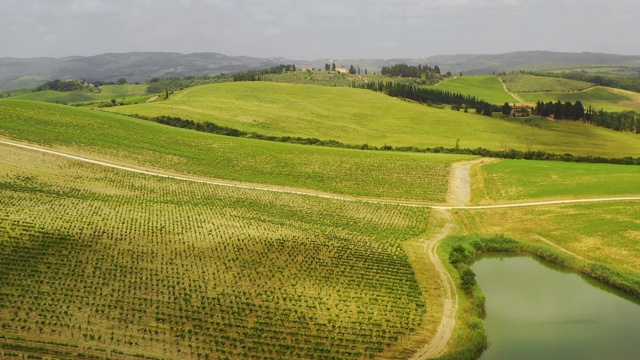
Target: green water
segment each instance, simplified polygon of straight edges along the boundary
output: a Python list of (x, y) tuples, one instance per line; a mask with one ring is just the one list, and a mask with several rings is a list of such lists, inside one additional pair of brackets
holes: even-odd
[(549, 265), (531, 257), (489, 254), (481, 257), (471, 266), (476, 275), (476, 279), (487, 299), (485, 325), (490, 347), (481, 355), (481, 360), (500, 359), (640, 359), (640, 307), (635, 300), (578, 274)]

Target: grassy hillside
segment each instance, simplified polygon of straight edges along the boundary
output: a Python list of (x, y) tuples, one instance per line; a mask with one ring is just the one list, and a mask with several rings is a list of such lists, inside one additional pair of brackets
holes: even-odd
[(479, 193), (474, 196), (478, 201), (481, 197), (491, 201), (499, 201), (546, 200), (550, 199), (640, 195), (640, 183), (635, 180), (640, 178), (640, 167), (622, 165), (555, 162), (515, 160), (503, 160), (498, 162), (485, 165), (481, 168), (481, 176), (476, 181), (484, 183), (476, 189)]
[(529, 75), (530, 74), (518, 74), (514, 75), (509, 75), (500, 77), (511, 92), (519, 93), (540, 92), (555, 92), (578, 91), (587, 89), (595, 85), (590, 83), (576, 80)]
[(468, 231), (484, 234), (501, 234), (521, 241), (542, 244), (555, 250), (564, 249), (588, 260), (604, 263), (618, 269), (640, 272), (640, 247), (636, 246), (640, 238), (640, 202), (628, 202), (562, 205), (527, 208), (458, 211), (456, 216), (460, 216)]
[(598, 155), (610, 157), (640, 156), (640, 137), (629, 133), (622, 133), (579, 123), (541, 119), (531, 122), (491, 118), (469, 113), (433, 108), (396, 99), (368, 90), (259, 82), (249, 83), (229, 83), (191, 88), (175, 94), (167, 101), (111, 108), (107, 111), (153, 116), (168, 115), (199, 121), (208, 121), (250, 132), (280, 136), (297, 136), (336, 140), (350, 144), (358, 144), (429, 147), (454, 147), (458, 139), (461, 147), (474, 148), (481, 147), (496, 149), (540, 150), (581, 155)]
[(436, 89), (460, 93), (466, 95), (470, 95), (494, 104), (502, 104), (506, 102), (512, 103), (517, 100), (507, 93), (497, 77), (493, 76), (464, 76), (448, 80), (432, 87)]
[(178, 173), (205, 177), (310, 189), (352, 195), (444, 202), (449, 165), (454, 161), (469, 158), (468, 156), (350, 150), (276, 143), (247, 139), (226, 137), (175, 128), (119, 115), (60, 105), (21, 101), (3, 100), (0, 104), (0, 136), (60, 148), (95, 157)]
[(147, 85), (143, 84), (139, 85), (135, 84), (126, 84), (124, 85), (106, 85), (102, 86), (94, 92), (61, 92), (49, 90), (29, 93), (13, 97), (13, 99), (68, 104), (73, 103), (105, 100), (107, 101), (114, 99), (120, 101), (126, 98), (142, 96), (146, 91)]
[(550, 101), (555, 102), (559, 100), (563, 102), (569, 101), (574, 102), (580, 100), (584, 106), (591, 106), (597, 110), (603, 109), (606, 111), (612, 111), (616, 112), (628, 110), (640, 111), (640, 94), (634, 92), (606, 87), (594, 87), (584, 91), (572, 92), (536, 92), (519, 94), (523, 99), (529, 102), (535, 102), (539, 101), (548, 102)]
[(425, 313), (431, 310), (400, 243), (425, 231), (429, 209), (342, 201), (209, 185), (141, 175), (0, 145), (0, 323), (2, 327), (2, 352), (8, 358), (43, 358), (179, 359), (270, 358), (300, 359), (332, 357), (346, 359), (369, 358), (392, 346), (403, 346), (399, 340), (423, 323)]

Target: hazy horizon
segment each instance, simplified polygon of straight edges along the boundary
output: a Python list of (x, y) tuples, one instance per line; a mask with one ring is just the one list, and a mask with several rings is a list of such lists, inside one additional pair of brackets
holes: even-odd
[(0, 36), (0, 56), (17, 58), (91, 56), (107, 53), (150, 52), (174, 52), (182, 54), (212, 52), (233, 56), (246, 56), (264, 58), (284, 58), (296, 60), (378, 58), (420, 58), (438, 55), (471, 54), (498, 54), (521, 51), (583, 52), (628, 55), (640, 55), (640, 49), (631, 34), (635, 33), (635, 15), (640, 13), (640, 2), (628, 0), (613, 0), (605, 3), (591, 0), (399, 0), (345, 1), (245, 0), (228, 1), (206, 0), (138, 0), (128, 1), (88, 0), (2, 0), (3, 8), (0, 18), (6, 29)]

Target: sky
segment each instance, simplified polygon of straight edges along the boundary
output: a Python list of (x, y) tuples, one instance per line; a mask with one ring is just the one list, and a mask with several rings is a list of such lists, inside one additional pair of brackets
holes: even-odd
[(65, 57), (141, 51), (156, 51), (185, 53), (214, 52), (235, 56), (280, 57), (299, 60), (377, 58), (416, 58), (447, 54), (494, 54), (515, 51), (538, 50), (573, 52), (597, 52), (640, 56), (640, 41), (638, 37), (638, 20), (640, 16), (640, 1), (634, 0), (306, 0), (0, 0), (0, 57)]

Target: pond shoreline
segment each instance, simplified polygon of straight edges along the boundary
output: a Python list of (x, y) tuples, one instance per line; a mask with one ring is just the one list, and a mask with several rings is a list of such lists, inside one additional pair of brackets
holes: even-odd
[(442, 251), (451, 266), (457, 270), (458, 274), (453, 274), (459, 288), (466, 298), (468, 305), (463, 311), (467, 320), (466, 327), (471, 334), (458, 351), (438, 358), (442, 360), (457, 359), (476, 359), (480, 357), (488, 345), (483, 318), (485, 311), (485, 296), (475, 280), (475, 275), (468, 265), (484, 253), (508, 253), (533, 256), (541, 260), (584, 275), (632, 296), (640, 300), (640, 277), (625, 273), (610, 266), (594, 262), (586, 261), (544, 246), (524, 243), (502, 236), (483, 237), (475, 234), (464, 236), (451, 236), (445, 239), (442, 244)]

